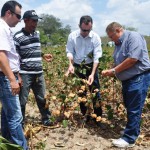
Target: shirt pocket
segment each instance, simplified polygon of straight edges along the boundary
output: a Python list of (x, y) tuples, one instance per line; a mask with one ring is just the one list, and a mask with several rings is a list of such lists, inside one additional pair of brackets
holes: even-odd
[(90, 52), (92, 52), (94, 48), (92, 44), (88, 44), (90, 45), (87, 45), (87, 50)]

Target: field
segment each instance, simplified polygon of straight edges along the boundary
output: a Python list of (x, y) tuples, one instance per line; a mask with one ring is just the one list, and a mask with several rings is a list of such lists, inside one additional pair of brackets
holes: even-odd
[[(78, 94), (86, 89), (87, 90), (87, 85), (85, 81), (81, 81), (77, 76), (70, 76), (66, 77), (65, 74), (67, 70), (68, 64), (65, 51), (65, 46), (61, 46), (59, 47), (43, 47), (44, 53), (51, 53), (53, 56), (53, 61), (49, 63), (43, 62), (43, 68), (44, 70), (47, 89), (46, 96), (47, 103), (46, 107), (50, 108), (53, 117), (50, 119), (54, 122), (54, 126), (50, 127), (45, 127), (41, 125), (40, 115), (33, 94), (31, 90), (29, 100), (27, 107), (26, 118), (26, 126), (25, 133), (28, 138), (29, 143), (31, 150), (52, 150), (50, 149), (65, 150), (113, 150), (118, 149), (111, 145), (111, 140), (115, 138), (119, 138), (124, 127), (126, 122), (126, 112), (122, 103), (121, 86), (120, 82), (116, 79), (112, 78), (101, 78), (101, 70), (108, 68), (112, 65), (112, 59), (111, 55), (113, 50), (109, 47), (103, 47), (103, 56), (100, 61), (99, 70), (101, 88), (100, 91), (102, 96), (102, 100), (101, 104), (103, 108), (103, 114), (102, 118), (95, 116), (92, 112), (92, 107), (90, 99), (94, 96), (95, 93), (88, 93), (84, 100), (86, 103), (93, 118), (96, 118), (96, 120), (101, 122), (102, 126), (98, 128), (92, 120), (87, 125), (84, 120), (85, 118), (81, 115), (79, 107), (79, 103), (81, 100), (78, 95)], [(141, 126), (141, 133), (136, 143), (136, 146), (131, 150), (146, 150), (150, 149), (150, 94), (148, 94), (143, 112)]]

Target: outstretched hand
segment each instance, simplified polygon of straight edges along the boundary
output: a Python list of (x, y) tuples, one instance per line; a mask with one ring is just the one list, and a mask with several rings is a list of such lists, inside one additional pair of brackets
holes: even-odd
[(66, 73), (65, 72), (65, 76), (68, 76), (70, 74), (74, 74), (74, 66), (73, 65), (69, 65), (69, 67)]
[(104, 70), (101, 72), (102, 76), (108, 76), (113, 77), (114, 75), (112, 71), (112, 69), (107, 69), (109, 70)]
[(88, 85), (92, 85), (92, 84), (94, 80), (94, 76), (92, 75), (90, 75), (88, 79)]
[(53, 57), (51, 54), (44, 54), (43, 57), (47, 62), (51, 62)]

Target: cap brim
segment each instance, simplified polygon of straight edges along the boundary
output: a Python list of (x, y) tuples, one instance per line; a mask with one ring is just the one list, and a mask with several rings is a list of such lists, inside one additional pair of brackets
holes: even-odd
[(41, 19), (42, 19), (42, 18), (35, 16), (34, 17), (30, 17), (30, 19), (36, 20)]
[(35, 20), (42, 19), (42, 18), (35, 16), (33, 17), (25, 17), (20, 20), (28, 19), (31, 19)]

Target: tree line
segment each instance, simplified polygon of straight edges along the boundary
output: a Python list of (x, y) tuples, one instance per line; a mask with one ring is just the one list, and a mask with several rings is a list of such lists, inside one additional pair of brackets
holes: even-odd
[[(39, 32), (40, 30), (40, 35), (41, 43), (47, 45), (61, 45), (66, 43), (68, 36), (71, 31), (71, 26), (69, 25), (63, 26), (63, 24), (60, 19), (55, 17), (56, 16), (46, 14), (42, 14), (40, 17), (43, 19), (39, 20), (38, 27)], [(107, 36), (103, 36), (102, 38), (101, 36), (102, 42), (102, 43), (107, 44), (110, 40)], [(133, 27), (123, 26), (123, 28), (132, 31), (138, 31), (138, 29)], [(149, 50), (150, 48), (150, 38), (149, 36), (145, 36), (148, 46)]]
[(38, 27), (37, 27), (40, 32), (41, 43), (43, 44), (56, 45), (60, 45), (67, 41), (68, 34), (71, 32), (71, 26), (67, 25), (64, 27), (63, 28), (63, 23), (59, 20), (61, 19), (54, 17), (56, 16), (46, 14), (42, 14), (40, 17), (43, 19), (39, 20)]

